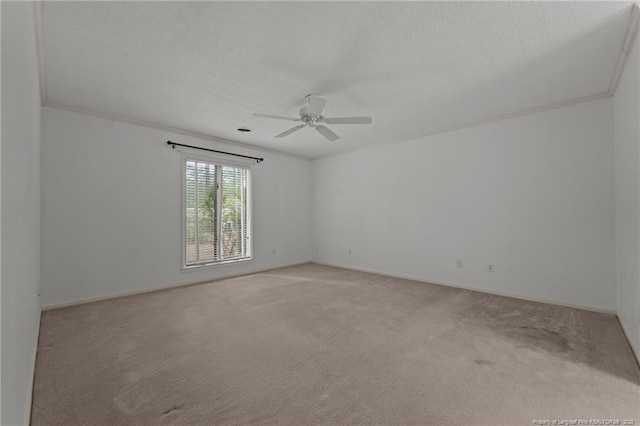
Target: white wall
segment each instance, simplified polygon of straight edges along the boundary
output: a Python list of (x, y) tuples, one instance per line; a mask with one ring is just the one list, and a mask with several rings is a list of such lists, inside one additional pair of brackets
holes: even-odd
[(640, 43), (636, 42), (631, 54), (628, 59), (623, 75), (614, 98), (615, 170), (615, 201), (617, 256), (617, 306), (619, 319), (638, 357), (640, 358), (640, 244), (640, 77)]
[(28, 424), (35, 357), (40, 314), (38, 295), (40, 239), (40, 96), (32, 4), (25, 2), (18, 3), (2, 2), (1, 30), (2, 34), (1, 105), (2, 114), (1, 179), (1, 285), (1, 331), (2, 335), (1, 364), (2, 410), (0, 423), (5, 426), (10, 425)]
[[(2, 330), (2, 274), (1, 275), (2, 267), (2, 243), (1, 245), (2, 227), (1, 225), (2, 221), (2, 198), (0, 192), (0, 424), (2, 421), (2, 348), (2, 340), (1, 336)], [(1, 162), (2, 154), (2, 135), (0, 130), (0, 190), (1, 188), (2, 178), (2, 171)], [(2, 128), (2, 121), (1, 106), (2, 102), (0, 101), (0, 129)], [(2, 7), (0, 3), (0, 27), (1, 29)], [(2, 84), (0, 84), (0, 100), (2, 94)], [(0, 50), (1, 46), (2, 34), (0, 30)], [(2, 57), (0, 53), (0, 69), (1, 71)]]
[[(315, 261), (528, 298), (611, 311), (616, 310), (613, 178), (613, 106), (609, 98), (362, 151), (313, 161), (313, 194)], [(463, 269), (456, 269), (456, 259), (463, 259)], [(495, 264), (495, 273), (487, 273), (488, 264)]]
[[(43, 111), (42, 188), (42, 302), (45, 306), (195, 282), (309, 261), (311, 257), (311, 228), (310, 161), (241, 148), (52, 108), (44, 107)], [(265, 161), (253, 167), (253, 187), (254, 261), (181, 273), (181, 154), (166, 145), (166, 140), (264, 157)]]

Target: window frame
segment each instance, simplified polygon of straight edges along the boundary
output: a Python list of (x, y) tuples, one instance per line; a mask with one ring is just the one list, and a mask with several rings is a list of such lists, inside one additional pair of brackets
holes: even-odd
[[(222, 157), (214, 155), (206, 155), (183, 152), (181, 156), (181, 224), (181, 272), (187, 272), (211, 268), (233, 265), (253, 261), (253, 216), (252, 183), (252, 163), (241, 161), (235, 161)], [(247, 171), (246, 205), (247, 239), (245, 247), (248, 255), (241, 258), (220, 260), (203, 264), (186, 265), (186, 231), (187, 217), (186, 213), (187, 199), (187, 186), (186, 177), (187, 161), (204, 162), (214, 164), (217, 166), (223, 166), (246, 169)], [(218, 223), (217, 230), (221, 229)], [(221, 215), (217, 215), (219, 219)]]

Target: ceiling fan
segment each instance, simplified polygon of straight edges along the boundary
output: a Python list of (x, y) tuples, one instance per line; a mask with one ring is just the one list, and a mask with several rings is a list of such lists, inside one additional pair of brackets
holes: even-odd
[(327, 139), (331, 141), (339, 140), (339, 136), (323, 124), (372, 124), (372, 118), (364, 116), (358, 117), (334, 117), (332, 118), (323, 116), (322, 113), (327, 102), (327, 98), (311, 94), (305, 97), (307, 104), (300, 109), (300, 118), (292, 118), (274, 115), (262, 114), (254, 113), (253, 116), (257, 117), (286, 120), (289, 121), (300, 121), (304, 123), (285, 131), (275, 136), (277, 138), (281, 138), (289, 135), (303, 128), (308, 127), (314, 128)]

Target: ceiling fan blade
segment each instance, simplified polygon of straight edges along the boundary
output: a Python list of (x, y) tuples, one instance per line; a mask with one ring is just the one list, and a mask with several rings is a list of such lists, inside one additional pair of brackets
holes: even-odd
[(340, 137), (324, 125), (317, 125), (319, 126), (315, 126), (315, 129), (330, 141), (334, 141), (339, 139)]
[(275, 138), (280, 138), (284, 137), (301, 129), (307, 126), (305, 125), (307, 124), (303, 124), (298, 126), (297, 126), (287, 130), (275, 136)]
[(324, 121), (329, 124), (372, 124), (372, 117), (367, 117), (363, 116), (361, 117), (341, 117), (325, 118)]
[(293, 118), (280, 116), (274, 115), (265, 114), (253, 113), (252, 115), (255, 117), (278, 119), (290, 121), (298, 121), (301, 119), (297, 118)]
[(316, 95), (308, 95), (306, 98), (308, 102), (308, 113), (314, 115), (322, 115), (322, 111), (323, 111), (327, 101), (327, 99)]

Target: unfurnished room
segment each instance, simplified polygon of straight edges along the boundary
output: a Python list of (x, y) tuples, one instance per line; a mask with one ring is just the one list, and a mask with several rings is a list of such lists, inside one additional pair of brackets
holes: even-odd
[(244, 425), (640, 425), (640, 9), (631, 1), (538, 2), (320, 1), (129, 1), (1, 1), (0, 280), (0, 422), (1, 426)]

